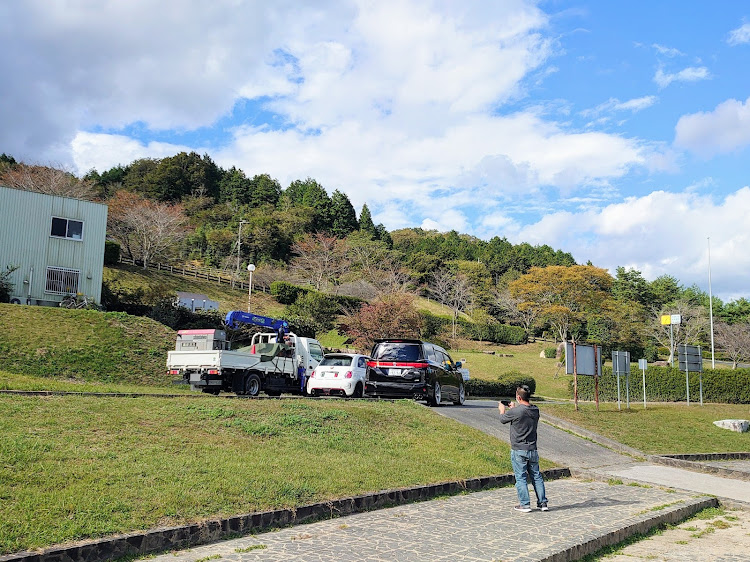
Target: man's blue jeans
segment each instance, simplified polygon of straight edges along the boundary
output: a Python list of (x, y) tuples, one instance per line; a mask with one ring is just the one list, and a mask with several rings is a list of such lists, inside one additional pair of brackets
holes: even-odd
[(527, 472), (531, 477), (531, 482), (534, 489), (537, 500), (537, 508), (547, 503), (545, 488), (543, 479), (539, 469), (539, 458), (537, 450), (528, 451), (524, 450), (511, 450), (511, 459), (515, 477), (515, 483), (520, 506), (530, 506), (530, 499), (528, 489), (528, 485)]

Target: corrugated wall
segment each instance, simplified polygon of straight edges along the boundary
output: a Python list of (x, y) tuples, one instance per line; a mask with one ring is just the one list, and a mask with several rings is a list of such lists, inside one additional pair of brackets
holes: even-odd
[[(4, 270), (7, 265), (20, 265), (11, 279), (15, 286), (14, 294), (23, 297), (23, 303), (28, 295), (32, 300), (59, 301), (62, 297), (45, 293), (46, 268), (52, 266), (80, 270), (79, 291), (100, 303), (107, 215), (106, 205), (80, 200), (12, 189), (0, 186), (0, 267)], [(83, 235), (81, 240), (51, 237), (50, 232), (53, 217), (83, 221)]]

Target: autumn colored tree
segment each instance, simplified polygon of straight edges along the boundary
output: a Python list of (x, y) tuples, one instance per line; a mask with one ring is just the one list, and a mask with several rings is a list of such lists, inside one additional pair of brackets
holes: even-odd
[(80, 199), (94, 199), (94, 185), (91, 181), (79, 179), (72, 174), (61, 169), (45, 166), (20, 164), (4, 167), (0, 176), (0, 184), (17, 189)]
[(452, 337), (456, 338), (456, 323), (459, 314), (471, 308), (473, 304), (474, 293), (470, 284), (467, 278), (464, 274), (454, 272), (447, 270), (442, 270), (434, 275), (430, 284), (429, 290), (436, 300), (451, 309), (452, 315)]
[(419, 338), (421, 329), (421, 317), (414, 307), (412, 296), (401, 293), (388, 296), (369, 304), (364, 305), (357, 311), (347, 315), (345, 329), (346, 333), (353, 341), (354, 347), (364, 353), (369, 353), (376, 340), (386, 338)]
[(584, 322), (588, 314), (596, 313), (609, 297), (612, 279), (606, 270), (592, 266), (549, 266), (544, 268), (532, 267), (528, 273), (511, 282), (508, 287), (512, 296), (520, 299), (519, 310), (533, 308), (539, 318), (549, 323), (561, 341), (566, 341), (569, 334), (575, 338), (575, 334), (571, 334), (571, 327), (576, 323)]
[[(696, 345), (705, 340), (706, 336), (709, 332), (709, 318), (708, 312), (705, 308), (686, 299), (679, 299), (654, 310), (650, 323), (651, 336), (663, 347), (670, 349), (669, 362), (673, 365), (675, 352), (678, 344)], [(661, 325), (661, 318), (665, 315), (679, 315), (682, 323), (673, 325)]]
[(339, 284), (341, 274), (346, 270), (345, 249), (345, 243), (337, 238), (320, 233), (307, 235), (292, 246), (292, 251), (295, 256), (290, 263), (290, 268), (297, 276), (310, 284), (315, 290), (319, 291), (331, 285), (335, 286)]
[(750, 359), (750, 323), (744, 322), (734, 324), (730, 324), (722, 322), (717, 322), (714, 327), (714, 333), (716, 346), (720, 349), (725, 352), (732, 362), (732, 369), (736, 369), (739, 363)]
[(108, 231), (109, 235), (119, 242), (124, 251), (133, 259), (141, 260), (145, 270), (150, 262), (167, 257), (169, 253), (175, 250), (187, 233), (185, 226), (187, 221), (181, 206), (156, 202), (131, 192), (120, 190), (109, 200)]

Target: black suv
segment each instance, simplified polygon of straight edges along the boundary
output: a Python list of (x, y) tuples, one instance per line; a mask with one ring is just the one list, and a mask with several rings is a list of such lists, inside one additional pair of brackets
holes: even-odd
[(387, 339), (377, 341), (372, 350), (371, 359), (368, 363), (365, 394), (374, 397), (409, 398), (425, 400), (431, 405), (436, 406), (446, 401), (451, 401), (456, 405), (463, 405), (465, 401), (465, 391), (463, 377), (459, 371), (460, 363), (455, 363), (442, 347), (418, 340), (404, 339)]

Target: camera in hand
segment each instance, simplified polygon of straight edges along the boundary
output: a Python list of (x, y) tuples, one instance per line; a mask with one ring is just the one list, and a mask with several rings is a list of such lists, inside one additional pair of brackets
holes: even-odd
[(508, 400), (502, 400), (500, 401), (504, 406), (509, 407), (510, 407), (510, 401)]

